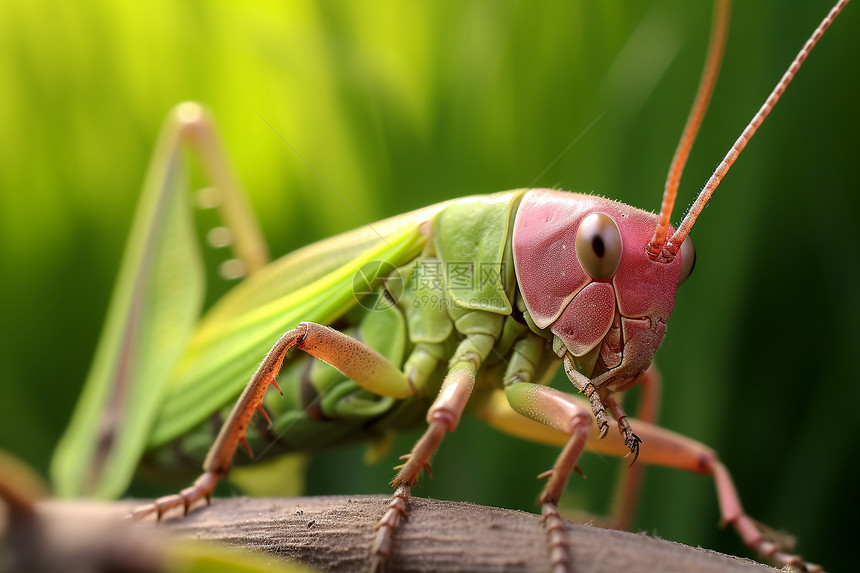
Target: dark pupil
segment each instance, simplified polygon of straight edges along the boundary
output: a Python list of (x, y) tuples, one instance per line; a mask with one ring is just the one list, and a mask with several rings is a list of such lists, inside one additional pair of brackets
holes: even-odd
[(592, 247), (594, 252), (598, 257), (602, 258), (605, 253), (605, 244), (600, 236), (595, 236), (592, 241)]

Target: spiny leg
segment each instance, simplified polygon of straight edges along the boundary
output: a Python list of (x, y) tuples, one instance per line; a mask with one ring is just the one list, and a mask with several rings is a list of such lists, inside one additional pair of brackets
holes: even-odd
[(571, 473), (576, 468), (578, 472), (577, 462), (587, 441), (588, 433), (587, 429), (589, 425), (588, 416), (582, 412), (577, 414), (571, 421), (573, 431), (567, 445), (562, 451), (549, 474), (549, 479), (538, 500), (541, 505), (541, 513), (548, 536), (551, 568), (554, 573), (565, 573), (569, 571), (570, 557), (564, 525), (564, 521), (559, 514), (558, 503)]
[[(588, 399), (589, 404), (567, 394), (562, 394), (583, 410), (592, 412), (587, 429), (593, 449), (605, 451), (614, 455), (634, 453), (634, 461), (638, 455), (640, 439), (633, 432), (626, 415), (618, 402), (607, 393), (599, 390), (586, 378), (575, 370), (569, 356), (564, 355), (564, 363), (569, 376)], [(500, 396), (495, 397), (480, 414), (492, 425), (503, 431), (538, 441), (546, 441), (544, 433), (557, 433), (550, 442), (565, 446), (558, 463), (572, 454), (567, 450), (576, 450), (578, 439), (568, 428), (558, 422), (548, 422), (545, 415), (535, 415), (533, 406), (520, 411), (526, 418), (511, 417)], [(516, 396), (510, 390), (513, 384), (532, 380), (537, 365), (540, 361), (544, 346), (541, 341), (527, 336), (516, 343), (505, 379), (507, 400), (515, 411), (519, 409), (515, 404)], [(613, 524), (620, 522), (624, 525), (632, 520), (633, 509), (641, 480), (640, 465), (627, 471), (621, 490), (619, 509)], [(645, 392), (641, 406), (646, 415), (655, 417), (657, 408), (656, 377), (649, 375), (645, 384)], [(609, 425), (605, 415), (604, 402), (608, 405), (617, 423), (619, 435), (607, 436)], [(555, 489), (548, 484), (548, 489), (541, 495), (547, 495)], [(532, 423), (527, 418), (540, 422), (542, 426)], [(548, 403), (545, 408), (554, 409), (555, 405)], [(565, 434), (558, 434), (555, 430), (561, 430)]]
[(381, 571), (392, 550), (394, 534), (402, 517), (406, 516), (406, 506), (411, 496), (411, 488), (416, 485), (420, 474), (425, 469), (429, 469), (429, 462), (447, 432), (454, 431), (458, 425), (463, 409), (474, 386), (476, 368), (460, 368), (449, 372), (444, 381), (439, 395), (429, 410), (427, 418), (429, 426), (410, 452), (401, 458), (406, 460), (391, 483), (395, 490), (385, 513), (376, 526), (377, 531), (371, 550), (372, 571)]
[(506, 386), (506, 396), (512, 408), (523, 415), (569, 435), (566, 443), (551, 470), (539, 476), (549, 478), (542, 492), (538, 498), (548, 538), (551, 568), (553, 572), (565, 572), (569, 570), (570, 558), (563, 520), (559, 514), (558, 503), (572, 470), (578, 470), (577, 463), (587, 441), (592, 420), (591, 412), (583, 408), (570, 396), (553, 388), (525, 382), (516, 382)]
[(569, 395), (557, 390), (531, 382), (543, 354), (544, 342), (536, 337), (526, 336), (514, 344), (503, 382), (506, 399), (511, 408), (523, 416), (556, 430), (563, 432), (569, 436), (552, 469), (539, 476), (549, 478), (538, 500), (547, 534), (551, 568), (554, 573), (567, 572), (571, 563), (563, 520), (559, 514), (558, 503), (570, 475), (575, 470), (579, 471), (577, 462), (588, 439), (593, 420), (595, 432), (602, 436), (605, 432), (598, 419)]
[(412, 386), (399, 370), (375, 350), (356, 339), (330, 328), (314, 323), (302, 323), (281, 336), (263, 360), (247, 385), (221, 429), (207, 456), (203, 466), (204, 473), (189, 487), (176, 494), (163, 497), (133, 510), (132, 515), (139, 518), (154, 513), (160, 518), (164, 512), (182, 505), (186, 513), (192, 504), (202, 498), (210, 499), (217, 482), (227, 476), (237, 446), (240, 442), (248, 448), (245, 435), (255, 411), (262, 411), (262, 401), (269, 386), (273, 385), (280, 391), (276, 379), (288, 350), (295, 347), (334, 366), (361, 386), (379, 395), (403, 398), (415, 393)]
[(395, 490), (386, 511), (376, 526), (376, 535), (371, 548), (371, 571), (383, 571), (392, 551), (394, 534), (402, 518), (406, 516), (407, 504), (411, 496), (411, 489), (417, 482), (422, 471), (429, 468), (430, 459), (438, 448), (445, 434), (455, 430), (474, 387), (477, 371), (496, 339), (491, 334), (471, 334), (459, 345), (438, 395), (427, 413), (428, 428), (409, 453), (401, 458), (406, 460), (391, 483)]

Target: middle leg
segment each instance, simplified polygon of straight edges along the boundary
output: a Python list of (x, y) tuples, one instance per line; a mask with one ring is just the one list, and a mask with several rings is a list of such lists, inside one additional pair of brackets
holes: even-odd
[(478, 370), (495, 342), (496, 336), (485, 332), (477, 332), (468, 335), (459, 345), (449, 365), (449, 369), (437, 397), (429, 409), (427, 416), (428, 428), (409, 453), (402, 457), (404, 464), (398, 467), (399, 471), (390, 484), (396, 489), (386, 511), (376, 527), (377, 531), (371, 550), (371, 570), (381, 571), (391, 554), (395, 532), (401, 520), (406, 514), (408, 501), (422, 471), (429, 468), (430, 459), (438, 448), (445, 434), (455, 430), (474, 387)]

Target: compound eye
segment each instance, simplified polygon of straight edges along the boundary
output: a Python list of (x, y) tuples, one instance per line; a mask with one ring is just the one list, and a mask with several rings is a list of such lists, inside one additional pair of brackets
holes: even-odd
[(696, 260), (695, 250), (690, 236), (688, 235), (683, 242), (680, 249), (681, 261), (681, 269), (679, 279), (679, 285), (686, 281), (691, 274), (695, 266), (695, 258)]
[(606, 280), (612, 277), (620, 264), (622, 253), (622, 242), (619, 229), (611, 217), (602, 213), (591, 213), (584, 218), (576, 232), (575, 245), (577, 256), (584, 270), (595, 280)]

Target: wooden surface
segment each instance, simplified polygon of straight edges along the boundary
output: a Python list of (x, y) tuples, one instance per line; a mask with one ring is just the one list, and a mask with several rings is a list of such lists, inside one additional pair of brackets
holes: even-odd
[[(39, 508), (46, 521), (81, 529), (80, 524), (115, 523), (117, 532), (129, 525), (131, 537), (142, 539), (161, 536), (216, 541), (227, 545), (289, 557), (322, 570), (343, 572), (364, 570), (375, 523), (383, 513), (387, 500), (385, 496), (338, 496), (305, 498), (217, 498), (210, 507), (197, 507), (185, 518), (169, 513), (159, 525), (150, 520), (139, 523), (119, 519), (135, 504), (127, 501), (104, 504), (89, 502), (46, 502)], [(409, 518), (398, 532), (389, 570), (414, 572), (447, 571), (489, 572), (494, 571), (528, 572), (547, 571), (548, 565), (545, 536), (539, 515), (470, 504), (417, 498), (411, 502)], [(574, 571), (581, 573), (605, 572), (767, 572), (776, 570), (757, 563), (646, 536), (570, 523), (568, 529)]]

